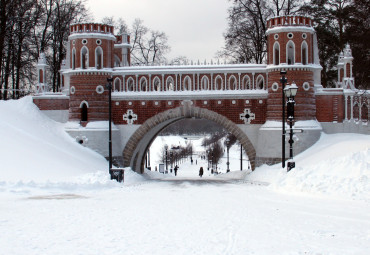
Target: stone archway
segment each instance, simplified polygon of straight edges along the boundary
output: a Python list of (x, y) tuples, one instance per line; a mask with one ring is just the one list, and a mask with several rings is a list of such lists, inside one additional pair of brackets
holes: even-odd
[(147, 150), (159, 132), (169, 125), (181, 119), (193, 117), (207, 119), (213, 121), (223, 127), (235, 136), (242, 145), (250, 161), (252, 170), (255, 170), (255, 165), (256, 151), (246, 134), (233, 122), (227, 118), (217, 113), (204, 108), (194, 107), (191, 101), (184, 101), (183, 106), (162, 112), (145, 121), (133, 134), (128, 141), (123, 151), (123, 163), (124, 167), (130, 167), (135, 171), (142, 174), (144, 170), (144, 158)]

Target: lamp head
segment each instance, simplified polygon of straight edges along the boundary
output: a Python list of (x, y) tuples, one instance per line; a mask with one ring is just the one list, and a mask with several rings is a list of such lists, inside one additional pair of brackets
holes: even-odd
[(297, 93), (298, 89), (297, 85), (293, 82), (290, 87), (290, 92), (292, 97), (295, 97)]
[(285, 86), (284, 91), (285, 96), (288, 98), (292, 97), (291, 96), (291, 92), (290, 87), (292, 87), (288, 84), (289, 85)]

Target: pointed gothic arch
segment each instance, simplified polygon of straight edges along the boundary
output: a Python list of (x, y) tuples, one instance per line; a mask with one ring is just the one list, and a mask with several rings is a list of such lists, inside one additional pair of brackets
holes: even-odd
[(74, 70), (76, 67), (76, 50), (77, 49), (73, 48), (72, 53), (72, 62), (71, 60), (72, 64), (72, 69)]
[(308, 63), (308, 46), (306, 42), (307, 41), (303, 41), (301, 45), (301, 62), (303, 65), (307, 65)]
[(256, 87), (254, 88), (259, 89), (264, 89), (265, 87), (264, 83), (265, 85), (263, 74), (262, 76), (261, 74), (257, 76), (256, 83)]
[(175, 90), (174, 85), (174, 80), (170, 75), (168, 78), (167, 76), (166, 83), (166, 90), (169, 91), (173, 91)]
[(184, 79), (183, 88), (184, 91), (191, 91), (192, 89), (192, 84), (190, 76), (187, 75)]
[(117, 54), (114, 54), (114, 67), (120, 67), (121, 66), (121, 62), (120, 59)]
[(204, 75), (201, 80), (201, 90), (209, 90), (210, 88), (210, 83), (208, 77), (205, 75)]
[(288, 65), (292, 65), (295, 64), (295, 46), (294, 42), (290, 40), (287, 44), (286, 47), (286, 62)]
[(275, 65), (279, 65), (280, 63), (280, 44), (277, 42), (275, 42), (273, 48), (273, 64)]
[(223, 86), (223, 80), (221, 76), (219, 75), (217, 75), (215, 79), (214, 86), (214, 90), (222, 90)]
[(229, 83), (228, 89), (231, 90), (236, 90), (237, 88), (237, 80), (235, 76), (233, 75), (232, 74), (229, 78), (228, 85)]
[(140, 91), (148, 91), (148, 81), (146, 77), (142, 77), (140, 80), (139, 85), (140, 83)]
[(127, 86), (126, 90), (129, 92), (131, 92), (136, 91), (135, 86), (135, 82), (133, 78), (131, 77), (129, 77), (127, 81)]
[(95, 67), (98, 69), (102, 69), (103, 67), (103, 51), (101, 47), (99, 45), (97, 48), (96, 46), (95, 53)]
[(83, 46), (81, 50), (81, 61), (80, 65), (82, 69), (85, 69), (89, 67), (89, 56), (88, 52), (89, 52), (87, 47), (85, 46)]
[(250, 77), (247, 75), (245, 75), (242, 80), (242, 87), (241, 89), (247, 90), (249, 89), (253, 89), (251, 88), (251, 84)]
[(160, 91), (162, 90), (161, 81), (159, 77), (157, 76), (156, 76), (153, 81), (153, 91)]
[(122, 91), (121, 80), (118, 76), (117, 78), (115, 78), (114, 82), (113, 91)]

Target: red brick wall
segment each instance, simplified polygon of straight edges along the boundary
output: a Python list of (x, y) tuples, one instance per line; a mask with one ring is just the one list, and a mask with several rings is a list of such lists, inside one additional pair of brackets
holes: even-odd
[[(89, 104), (88, 113), (88, 121), (108, 120), (109, 115), (108, 92), (105, 88), (107, 81), (108, 75), (100, 74), (93, 74), (89, 74), (73, 75), (70, 80), (70, 87), (75, 86), (75, 93), (70, 95), (70, 101), (69, 116), (70, 120), (81, 120), (81, 110), (80, 108), (81, 102), (85, 101)], [(104, 91), (102, 94), (98, 94), (96, 90), (98, 85), (102, 85), (104, 87)]]
[[(295, 63), (301, 63), (302, 59), (301, 58), (301, 46), (303, 41), (306, 41), (308, 50), (307, 63), (313, 63), (313, 36), (310, 32), (305, 32), (308, 38), (304, 39), (302, 37), (303, 32), (282, 32), (278, 33), (279, 37), (277, 40), (274, 39), (275, 32), (268, 35), (268, 64), (273, 64), (273, 56), (274, 52), (273, 48), (276, 41), (279, 43), (280, 47), (280, 63), (286, 63), (286, 47), (287, 43), (291, 40), (295, 43)], [(288, 33), (293, 33), (293, 38), (289, 39), (287, 36)]]
[[(248, 104), (244, 99), (233, 100), (229, 99), (221, 99), (217, 100), (194, 100), (194, 106), (202, 108), (206, 108), (222, 115), (226, 117), (237, 124), (244, 124), (244, 121), (240, 119), (240, 114), (243, 113), (245, 108), (250, 109), (255, 115), (255, 120), (251, 120), (251, 124), (263, 124), (266, 120), (266, 99), (250, 99)], [(143, 124), (148, 119), (161, 112), (181, 106), (181, 100), (155, 100), (151, 101), (139, 100), (126, 100), (124, 101), (114, 101), (112, 104), (113, 119), (115, 124), (127, 124), (127, 122), (123, 120), (123, 115), (127, 113), (127, 110), (131, 109), (134, 113), (138, 115), (138, 120), (133, 122), (136, 124)], [(220, 100), (222, 104), (217, 104)], [(204, 105), (204, 101), (208, 102)], [(232, 104), (234, 100), (236, 104)], [(158, 101), (158, 105), (154, 104)], [(115, 104), (119, 102), (119, 105)], [(168, 103), (171, 102), (171, 105)]]
[[(306, 70), (288, 70), (286, 76), (290, 85), (294, 81), (298, 87), (297, 97), (296, 95), (295, 99), (296, 103), (295, 108), (295, 116), (296, 120), (310, 120), (315, 119), (316, 115), (315, 100), (313, 76), (313, 72)], [(267, 119), (281, 121), (282, 117), (282, 85), (280, 82), (281, 74), (280, 76), (280, 71), (269, 72), (268, 90), (267, 111)], [(277, 82), (279, 86), (277, 92), (273, 91), (271, 87), (274, 82)], [(311, 88), (307, 91), (303, 89), (303, 82), (308, 82)]]
[[(71, 42), (71, 56), (70, 54), (71, 62), (72, 64), (72, 51), (74, 47), (76, 49), (75, 68), (81, 68), (81, 50), (85, 45), (88, 49), (89, 65), (89, 67), (95, 67), (95, 49), (99, 46), (102, 48), (103, 52), (103, 67), (113, 67), (114, 59), (112, 52), (114, 49), (114, 42), (111, 40), (104, 39), (98, 38), (87, 38), (80, 37), (82, 38), (74, 39)], [(97, 45), (96, 40), (98, 39), (102, 40), (101, 41), (101, 45)], [(83, 38), (87, 40), (87, 44), (82, 44), (82, 43)], [(73, 45), (73, 42), (75, 42), (75, 45)], [(122, 54), (117, 55), (120, 57), (121, 55)]]
[(37, 98), (33, 98), (33, 101), (36, 106), (41, 110), (68, 110), (69, 108), (69, 99), (67, 98), (60, 99), (56, 98), (54, 99), (48, 98), (44, 98), (41, 97)]
[(331, 122), (335, 121), (339, 122), (343, 122), (345, 116), (344, 115), (344, 96), (342, 95), (317, 95), (316, 98), (316, 117), (319, 122)]

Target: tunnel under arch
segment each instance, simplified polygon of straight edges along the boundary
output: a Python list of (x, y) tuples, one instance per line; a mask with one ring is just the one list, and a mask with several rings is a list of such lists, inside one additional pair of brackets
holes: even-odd
[(191, 101), (184, 101), (182, 106), (159, 113), (146, 121), (135, 131), (128, 141), (123, 151), (123, 163), (124, 167), (130, 167), (135, 171), (142, 174), (144, 171), (145, 155), (152, 142), (159, 133), (166, 127), (179, 120), (186, 118), (201, 118), (210, 120), (215, 122), (224, 128), (229, 132), (233, 134), (242, 145), (250, 161), (252, 170), (255, 170), (255, 165), (256, 151), (246, 134), (233, 122), (224, 116), (207, 109), (193, 106)]

